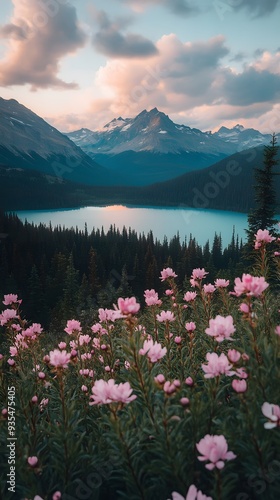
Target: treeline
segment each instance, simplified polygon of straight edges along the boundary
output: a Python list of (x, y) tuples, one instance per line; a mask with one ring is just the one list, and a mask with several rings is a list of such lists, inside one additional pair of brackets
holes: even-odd
[[(159, 206), (182, 206), (206, 209), (206, 208), (236, 211), (247, 213), (255, 208), (254, 183), (254, 170), (263, 164), (264, 149), (260, 147), (236, 154), (222, 160), (211, 167), (205, 169), (193, 171), (168, 181), (142, 187), (130, 186), (93, 186), (78, 184), (53, 176), (34, 171), (21, 169), (13, 169), (0, 165), (0, 209), (6, 210), (62, 208), (110, 204), (131, 204)], [(280, 196), (280, 178), (277, 168), (273, 174), (273, 183), (278, 200)]]
[(186, 289), (190, 289), (190, 283), (184, 281), (189, 278), (193, 268), (204, 267), (209, 271), (208, 282), (218, 277), (231, 279), (242, 272), (242, 245), (234, 235), (229, 246), (223, 250), (221, 236), (216, 234), (212, 247), (208, 243), (203, 247), (199, 246), (194, 238), (181, 242), (179, 236), (175, 236), (169, 241), (160, 242), (154, 239), (152, 232), (145, 236), (124, 228), (122, 232), (112, 226), (106, 234), (103, 230), (95, 229), (89, 234), (85, 225), (85, 231), (43, 225), (35, 226), (26, 222), (22, 223), (15, 215), (7, 215), (2, 212), (0, 216), (0, 294), (17, 293), (23, 300), (24, 313), (27, 318), (34, 318), (46, 327), (59, 328), (68, 319), (79, 315), (90, 322), (97, 307), (111, 307), (118, 297), (134, 295), (143, 302), (143, 289), (154, 288), (162, 293), (165, 289), (159, 280), (160, 272), (163, 267), (173, 267), (178, 275), (178, 284)]

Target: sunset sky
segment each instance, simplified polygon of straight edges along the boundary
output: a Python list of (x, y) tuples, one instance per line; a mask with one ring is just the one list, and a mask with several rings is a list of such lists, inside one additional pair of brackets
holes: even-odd
[(280, 131), (280, 37), (279, 32), (280, 0), (1, 0), (0, 25), (0, 96), (6, 99), (14, 98), (44, 118), (61, 131), (75, 130), (82, 127), (93, 129), (100, 128), (116, 116), (133, 117), (144, 109), (156, 107), (170, 116), (173, 121), (203, 130), (216, 130), (220, 125), (232, 126), (238, 123), (269, 133)]

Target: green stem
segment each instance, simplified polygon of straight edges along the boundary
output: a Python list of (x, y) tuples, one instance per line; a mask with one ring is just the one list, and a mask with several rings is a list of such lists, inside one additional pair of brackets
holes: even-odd
[(69, 477), (69, 469), (68, 471), (69, 463), (69, 456), (67, 442), (68, 434), (67, 429), (68, 431), (68, 424), (66, 411), (65, 400), (64, 386), (63, 375), (63, 371), (62, 369), (58, 369), (57, 375), (59, 384), (59, 389), (61, 401), (62, 409), (62, 419), (64, 435), (63, 438), (64, 453), (65, 459), (65, 487), (67, 486)]
[(126, 442), (124, 435), (121, 428), (121, 424), (120, 421), (117, 416), (117, 410), (111, 407), (110, 408), (111, 412), (113, 416), (117, 426), (117, 430), (125, 451), (127, 462), (128, 467), (131, 472), (135, 485), (136, 485), (140, 495), (141, 500), (145, 500), (145, 498), (143, 490), (141, 484), (138, 479), (137, 475), (132, 464), (132, 459), (129, 446)]

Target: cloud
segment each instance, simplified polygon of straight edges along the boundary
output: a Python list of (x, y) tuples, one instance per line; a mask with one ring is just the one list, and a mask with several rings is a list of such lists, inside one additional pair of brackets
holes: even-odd
[(280, 98), (280, 75), (274, 74), (266, 70), (258, 71), (255, 68), (251, 67), (239, 74), (228, 73), (223, 87), (227, 102), (233, 105), (247, 106), (255, 103), (268, 102), (273, 102)]
[(95, 16), (96, 20), (99, 25), (99, 30), (93, 37), (92, 41), (95, 48), (100, 52), (112, 58), (121, 58), (148, 57), (157, 54), (157, 49), (153, 42), (142, 36), (137, 34), (125, 34), (121, 33), (121, 29), (130, 22), (126, 19), (119, 19), (118, 21), (112, 22), (104, 11), (97, 11)]
[[(272, 112), (280, 97), (280, 53), (273, 54), (265, 52), (250, 65), (244, 65), (239, 74), (224, 63), (223, 58), (230, 54), (224, 37), (220, 35), (208, 40), (183, 43), (174, 33), (160, 38), (156, 44), (158, 55), (147, 60), (119, 59), (108, 61), (96, 74), (95, 89), (106, 101), (100, 106), (100, 98), (91, 102), (90, 112), (95, 115), (95, 120), (104, 123), (117, 116), (129, 117), (134, 116), (142, 110), (157, 106), (161, 110), (177, 120), (200, 128), (202, 123), (209, 124), (207, 128), (211, 129), (222, 121), (231, 120), (244, 121), (255, 120), (264, 114)], [(106, 108), (106, 117), (104, 113), (104, 103)]]
[(246, 55), (245, 53), (240, 51), (241, 52), (236, 53), (230, 60), (232, 62), (239, 62), (244, 60), (245, 58), (246, 60)]
[(58, 78), (60, 60), (66, 55), (73, 53), (79, 48), (84, 46), (87, 37), (79, 26), (75, 8), (68, 3), (63, 5), (58, 1), (52, 4), (54, 8), (36, 0), (13, 0), (14, 8), (13, 16), (10, 23), (0, 27), (0, 37), (8, 39), (8, 48), (5, 57), (0, 63), (0, 85), (5, 86), (30, 84), (32, 89), (52, 87), (68, 89), (77, 87), (76, 83), (68, 83)]
[(210, 102), (219, 96), (218, 90), (215, 86), (221, 58), (227, 55), (229, 51), (222, 36), (215, 37), (204, 42), (183, 43), (173, 34), (163, 36), (157, 43), (158, 56), (149, 60), (122, 60), (108, 61), (106, 65), (99, 69), (96, 79), (96, 85), (101, 89), (107, 89), (115, 101), (114, 108), (117, 103), (126, 108), (128, 114), (136, 109), (154, 104), (159, 106), (168, 103), (176, 106), (193, 107), (197, 103)]
[(261, 17), (270, 14), (276, 10), (276, 8), (280, 6), (280, 0), (228, 0), (228, 4), (234, 9), (239, 10), (244, 8), (248, 11), (255, 17)]
[(179, 15), (191, 15), (197, 13), (199, 10), (196, 3), (192, 1), (184, 0), (119, 0), (124, 3), (129, 4), (134, 10), (139, 11), (144, 10), (146, 6), (153, 5), (160, 5), (168, 8), (172, 12)]
[(0, 38), (5, 38), (9, 39), (9, 38), (17, 40), (25, 40), (27, 36), (26, 30), (22, 27), (11, 23), (3, 26), (0, 26)]

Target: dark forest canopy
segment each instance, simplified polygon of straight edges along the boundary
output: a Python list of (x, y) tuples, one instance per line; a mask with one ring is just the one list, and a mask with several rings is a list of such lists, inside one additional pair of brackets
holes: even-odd
[(221, 236), (216, 234), (211, 249), (208, 242), (204, 247), (199, 246), (194, 238), (181, 242), (178, 235), (168, 241), (160, 242), (154, 238), (152, 232), (146, 235), (125, 228), (121, 231), (112, 226), (107, 233), (95, 228), (89, 235), (86, 225), (84, 231), (42, 225), (36, 226), (27, 222), (23, 223), (14, 215), (7, 215), (0, 213), (0, 294), (18, 293), (24, 301), (26, 317), (34, 317), (47, 326), (57, 324), (84, 311), (93, 310), (97, 307), (111, 307), (119, 296), (136, 295), (141, 301), (144, 288), (153, 288), (163, 293), (164, 287), (159, 280), (160, 272), (164, 267), (173, 267), (178, 275), (178, 285), (190, 290), (190, 283), (184, 281), (190, 277), (193, 268), (204, 267), (209, 271), (208, 282), (218, 277), (234, 279), (236, 273), (243, 269), (241, 258), (242, 244), (233, 234), (232, 243), (223, 250)]

